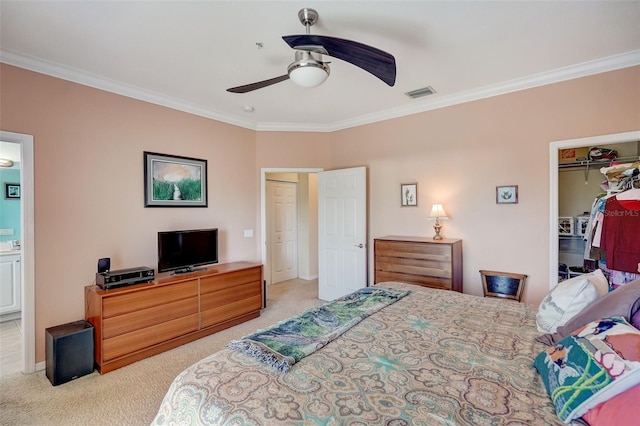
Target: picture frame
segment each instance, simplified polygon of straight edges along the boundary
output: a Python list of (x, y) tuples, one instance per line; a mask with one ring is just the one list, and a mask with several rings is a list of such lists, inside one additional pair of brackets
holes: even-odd
[(575, 231), (574, 225), (575, 225), (574, 217), (558, 217), (558, 236), (570, 236), (574, 235)]
[(208, 207), (207, 166), (207, 160), (188, 157), (150, 152), (144, 151), (144, 193), (145, 207)]
[(401, 184), (401, 206), (404, 207), (408, 206), (411, 207), (417, 207), (417, 183), (413, 183), (411, 184)]
[(5, 183), (5, 187), (4, 196), (5, 199), (20, 199), (21, 197), (21, 188), (19, 183)]
[(518, 185), (506, 185), (504, 186), (496, 186), (496, 204), (518, 204)]

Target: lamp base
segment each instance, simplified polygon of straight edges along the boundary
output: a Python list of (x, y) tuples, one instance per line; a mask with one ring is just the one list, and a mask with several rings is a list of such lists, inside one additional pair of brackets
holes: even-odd
[(435, 240), (442, 240), (443, 238), (440, 234), (440, 233), (442, 226), (437, 219), (436, 222), (434, 226), (435, 234), (433, 238)]

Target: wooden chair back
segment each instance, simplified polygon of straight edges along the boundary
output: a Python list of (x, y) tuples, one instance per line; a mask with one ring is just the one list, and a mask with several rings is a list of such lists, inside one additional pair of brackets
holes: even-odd
[(484, 270), (480, 270), (483, 286), (484, 297), (495, 297), (515, 300), (520, 302), (522, 297), (527, 275), (523, 274)]

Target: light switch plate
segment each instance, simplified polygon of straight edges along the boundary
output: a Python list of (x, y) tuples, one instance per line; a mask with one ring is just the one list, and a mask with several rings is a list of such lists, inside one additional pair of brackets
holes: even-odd
[(253, 237), (253, 230), (251, 229), (245, 229), (244, 232), (244, 236), (245, 238), (249, 238)]

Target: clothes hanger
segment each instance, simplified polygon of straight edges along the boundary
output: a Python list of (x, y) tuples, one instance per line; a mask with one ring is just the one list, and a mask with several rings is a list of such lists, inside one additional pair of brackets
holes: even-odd
[(619, 193), (615, 197), (616, 199), (622, 207), (628, 210), (640, 210), (640, 188), (632, 188)]
[(617, 201), (626, 200), (640, 201), (640, 188), (632, 188), (616, 194)]

